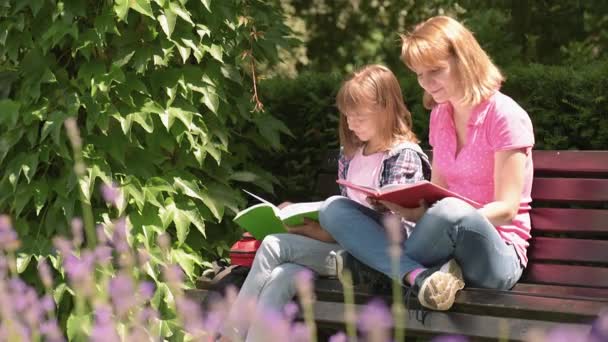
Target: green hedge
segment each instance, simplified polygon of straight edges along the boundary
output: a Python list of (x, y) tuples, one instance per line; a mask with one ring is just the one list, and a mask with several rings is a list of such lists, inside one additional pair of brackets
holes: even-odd
[[(508, 76), (502, 91), (516, 100), (529, 114), (534, 124), (536, 139), (536, 149), (578, 149), (587, 150), (608, 148), (608, 97), (608, 61), (602, 61), (577, 70), (567, 66), (555, 66), (533, 65), (512, 67), (503, 71)], [(279, 154), (259, 156), (282, 182), (284, 187), (276, 192), (277, 199), (303, 200), (310, 197), (311, 187), (327, 150), (337, 148), (337, 111), (335, 105), (335, 96), (343, 75), (311, 73), (306, 73), (294, 79), (277, 78), (264, 81), (261, 86), (266, 107), (289, 127), (294, 137), (284, 142), (285, 149)], [(406, 101), (414, 119), (414, 126), (423, 147), (428, 148), (428, 111), (421, 106), (421, 91), (412, 74), (400, 79)]]

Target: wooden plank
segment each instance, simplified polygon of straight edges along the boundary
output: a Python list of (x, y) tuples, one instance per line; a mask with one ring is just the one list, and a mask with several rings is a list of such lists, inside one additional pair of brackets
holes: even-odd
[(533, 200), (538, 201), (587, 202), (603, 202), (608, 201), (608, 179), (572, 178), (553, 178), (535, 177), (533, 182), (532, 193)]
[(608, 151), (553, 151), (533, 150), (532, 154), (535, 171), (544, 171), (566, 173), (608, 173)]
[(556, 238), (538, 237), (532, 239), (528, 251), (529, 260), (538, 261), (577, 262), (594, 263), (604, 265), (608, 265), (608, 240), (575, 239), (561, 238)]
[(606, 302), (608, 302), (608, 289), (604, 289), (569, 286), (562, 286), (539, 284), (521, 283), (517, 283), (511, 292), (516, 293), (530, 295), (535, 295), (554, 298), (566, 298), (585, 299)]
[[(590, 329), (589, 324), (563, 323), (550, 322), (535, 320), (528, 320), (516, 318), (505, 318), (486, 316), (482, 316), (453, 312), (428, 312), (424, 324), (414, 319), (416, 309), (411, 318), (406, 321), (406, 332), (408, 336), (415, 335), (437, 335), (441, 334), (470, 336), (474, 338), (489, 339), (503, 338), (513, 341), (525, 341), (533, 331), (546, 331), (558, 326), (574, 330), (586, 335)], [(344, 311), (345, 305), (341, 303), (319, 301), (314, 304), (314, 316), (318, 327), (322, 329), (327, 327), (343, 329), (344, 321)], [(359, 304), (354, 306), (357, 314), (361, 312), (364, 306)]]
[(598, 267), (571, 265), (543, 264), (536, 263), (531, 263), (527, 268), (522, 277), (523, 282), (557, 285), (582, 286), (587, 287), (608, 289), (608, 268), (604, 267)]
[(558, 208), (532, 208), (531, 217), (533, 231), (562, 233), (589, 234), (608, 234), (608, 210), (594, 209), (580, 209)]
[[(524, 293), (520, 291), (512, 291), (474, 288), (468, 288), (458, 293), (453, 310), (461, 312), (504, 317), (533, 318), (541, 316), (546, 320), (578, 323), (591, 320), (599, 314), (602, 309), (608, 309), (608, 299), (599, 301), (594, 298), (579, 298), (562, 296), (561, 298)], [(336, 280), (330, 280), (322, 281), (318, 280), (315, 284), (317, 300), (343, 302), (342, 285)], [(365, 303), (374, 298), (381, 298), (388, 303), (392, 302), (392, 297), (390, 291), (383, 293), (372, 292), (368, 288), (354, 287), (356, 303)], [(416, 297), (411, 297), (408, 302), (414, 307), (419, 307)]]

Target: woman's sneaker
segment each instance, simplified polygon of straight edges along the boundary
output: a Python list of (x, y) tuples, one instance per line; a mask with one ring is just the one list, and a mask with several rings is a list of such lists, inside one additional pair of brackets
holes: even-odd
[(438, 268), (427, 269), (417, 276), (415, 281), (418, 292), (417, 296), (420, 303), (424, 306), (433, 310), (444, 311), (449, 310), (452, 306), (455, 300), (456, 294), (459, 290), (463, 289), (465, 285), (460, 267), (453, 258)]

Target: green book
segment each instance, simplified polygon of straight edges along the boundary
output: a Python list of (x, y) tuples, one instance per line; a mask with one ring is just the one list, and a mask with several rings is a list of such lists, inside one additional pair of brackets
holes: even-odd
[(241, 227), (253, 235), (258, 240), (263, 240), (264, 237), (271, 234), (287, 232), (285, 225), (294, 226), (304, 224), (304, 218), (308, 218), (313, 220), (318, 221), (318, 212), (323, 202), (311, 202), (293, 203), (281, 209), (269, 202), (256, 195), (244, 190), (248, 194), (261, 201), (261, 203), (251, 206), (241, 211), (235, 216), (234, 221)]

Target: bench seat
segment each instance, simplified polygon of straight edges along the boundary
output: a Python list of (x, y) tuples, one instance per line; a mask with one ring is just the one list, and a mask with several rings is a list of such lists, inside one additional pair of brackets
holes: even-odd
[[(510, 291), (468, 288), (458, 293), (454, 306), (447, 312), (430, 312), (423, 324), (413, 318), (408, 320), (406, 334), (410, 335), (429, 336), (441, 334), (456, 334), (468, 336), (476, 340), (506, 338), (513, 340), (525, 340), (532, 329), (547, 330), (558, 325), (587, 332), (591, 323), (602, 312), (608, 309), (608, 151), (545, 151), (533, 150), (533, 157), (535, 173), (532, 194), (532, 237), (528, 251), (529, 263), (519, 283)], [(344, 329), (344, 308), (342, 286), (337, 279), (322, 278), (316, 281), (316, 297), (315, 316), (319, 327), (327, 337), (333, 331)], [(321, 169), (316, 186), (318, 198), (325, 198), (338, 192), (335, 184), (336, 156), (335, 151)], [(359, 285), (354, 288), (357, 309), (373, 298), (381, 298), (387, 302), (392, 302), (388, 283), (382, 291)], [(410, 298), (410, 309), (417, 310), (421, 307), (415, 298)]]

